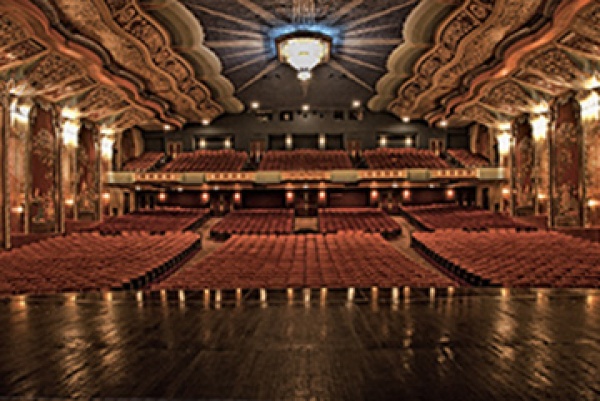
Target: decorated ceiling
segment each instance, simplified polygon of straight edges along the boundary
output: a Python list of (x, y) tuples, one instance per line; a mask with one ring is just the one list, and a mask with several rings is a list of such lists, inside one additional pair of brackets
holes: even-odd
[[(210, 123), (221, 115), (242, 113), (255, 101), (264, 109), (296, 109), (307, 103), (313, 109), (344, 109), (357, 102), (375, 112), (390, 112), (401, 118), (424, 119), (433, 124), (466, 125), (475, 121), (489, 126), (544, 107), (550, 99), (570, 91), (597, 87), (600, 56), (600, 0), (161, 0), (3, 0), (0, 5), (0, 77), (14, 81), (13, 92), (78, 110), (83, 118), (118, 130), (140, 125), (144, 128), (180, 127), (188, 123)], [(280, 61), (275, 44), (278, 38), (296, 31), (311, 32), (331, 39), (330, 59), (314, 68), (311, 80), (299, 82), (292, 67)]]

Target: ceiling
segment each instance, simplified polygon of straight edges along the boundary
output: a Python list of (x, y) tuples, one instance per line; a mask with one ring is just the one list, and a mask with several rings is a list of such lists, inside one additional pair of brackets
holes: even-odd
[[(407, 17), (417, 4), (415, 0), (388, 1), (384, 0), (357, 1), (325, 0), (249, 0), (227, 1), (201, 0), (180, 0), (182, 4), (192, 12), (204, 30), (205, 44), (215, 52), (223, 66), (223, 73), (235, 86), (237, 96), (247, 105), (253, 101), (258, 101), (264, 109), (297, 109), (304, 103), (318, 109), (350, 109), (352, 101), (359, 100), (365, 104), (374, 93), (376, 83), (386, 71), (385, 66), (389, 53), (403, 41), (402, 28)], [(291, 66), (279, 63), (275, 43), (277, 37), (299, 30), (307, 30), (324, 34), (332, 38), (332, 48), (330, 61), (316, 68), (312, 79), (304, 83), (297, 80)], [(314, 6), (314, 12), (302, 12), (302, 3)]]
[[(600, 38), (600, 0), (166, 0), (3, 0), (0, 4), (0, 77), (15, 81), (13, 92), (79, 110), (81, 117), (118, 130), (139, 126), (149, 129), (212, 121), (222, 115), (241, 113), (254, 101), (260, 102), (262, 109), (297, 109), (307, 103), (314, 109), (346, 109), (356, 100), (369, 109), (436, 124), (443, 121), (459, 127), (475, 122), (490, 126), (536, 110), (557, 96), (599, 87)], [(331, 61), (316, 67), (312, 79), (305, 84), (297, 80), (292, 67), (279, 63), (274, 45), (276, 37), (298, 29), (316, 31), (333, 38)]]

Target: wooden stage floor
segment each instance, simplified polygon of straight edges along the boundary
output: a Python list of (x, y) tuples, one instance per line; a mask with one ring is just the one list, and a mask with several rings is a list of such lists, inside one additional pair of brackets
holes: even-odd
[(259, 302), (254, 294), (246, 294), (239, 300), (224, 298), (220, 304), (199, 294), (185, 294), (185, 301), (180, 301), (177, 294), (145, 294), (143, 298), (134, 293), (87, 294), (78, 296), (15, 297), (0, 302), (0, 398), (98, 398), (251, 400), (600, 400), (600, 290), (521, 291), (458, 289), (452, 296), (438, 295), (431, 297), (427, 290), (412, 290), (410, 297), (393, 304), (383, 293), (375, 303), (368, 293), (357, 292), (355, 302), (347, 302), (346, 293), (331, 293), (323, 303), (314, 291), (309, 303), (299, 292), (291, 302), (285, 294), (269, 296), (268, 302)]

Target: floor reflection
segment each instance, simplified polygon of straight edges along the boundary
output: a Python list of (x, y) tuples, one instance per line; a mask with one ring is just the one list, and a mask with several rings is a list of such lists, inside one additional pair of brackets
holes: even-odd
[(600, 364), (600, 291), (531, 291), (499, 290), (437, 293), (428, 290), (398, 290), (387, 293), (374, 289), (335, 292), (319, 290), (306, 291), (215, 293), (109, 293), (93, 295), (42, 297), (16, 297), (0, 304), (0, 395), (27, 397), (158, 397), (219, 399), (426, 400), (598, 399), (600, 388), (596, 375)]

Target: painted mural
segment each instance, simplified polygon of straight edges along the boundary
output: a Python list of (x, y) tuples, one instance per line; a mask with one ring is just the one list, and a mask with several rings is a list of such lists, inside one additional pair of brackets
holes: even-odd
[(80, 132), (80, 136), (77, 160), (78, 164), (77, 169), (79, 178), (77, 191), (78, 195), (78, 205), (80, 215), (89, 215), (93, 217), (95, 210), (95, 205), (98, 199), (96, 165), (96, 148), (94, 135), (93, 131), (83, 126)]
[(45, 230), (54, 224), (56, 203), (55, 202), (55, 156), (56, 140), (53, 127), (53, 119), (51, 110), (45, 110), (42, 108), (38, 108), (31, 134), (32, 148), (31, 158), (32, 180), (31, 208), (30, 213), (32, 224), (32, 229)]
[(554, 138), (555, 143), (554, 150), (555, 169), (554, 174), (554, 196), (553, 203), (556, 226), (579, 226), (582, 217), (580, 213), (580, 196), (579, 191), (580, 157), (581, 135), (577, 135), (580, 130), (575, 101), (570, 101), (557, 107), (557, 120)]

